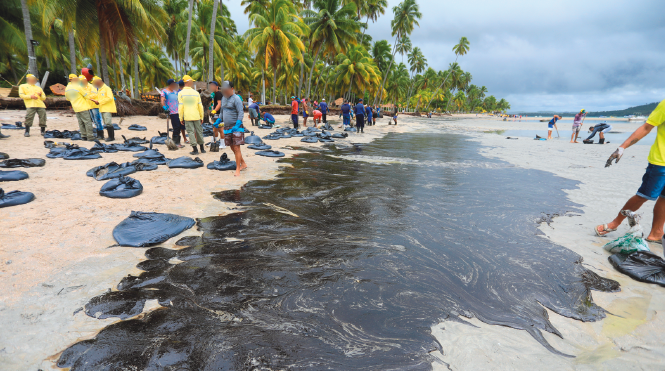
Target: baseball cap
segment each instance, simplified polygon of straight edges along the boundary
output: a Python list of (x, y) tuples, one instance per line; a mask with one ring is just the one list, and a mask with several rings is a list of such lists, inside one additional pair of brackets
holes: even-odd
[(182, 79), (183, 82), (190, 82), (194, 81), (194, 79), (188, 75), (184, 75)]
[(213, 84), (219, 87), (220, 85), (215, 81), (211, 81), (207, 84)]
[(27, 73), (26, 78), (36, 77), (32, 74), (28, 74)]
[(362, 97), (361, 99), (360, 97), (359, 101), (363, 101)]
[(86, 79), (87, 80), (85, 76), (83, 75), (79, 75), (78, 78), (81, 79)]
[(230, 81), (223, 81), (221, 87), (223, 89), (227, 89), (232, 88), (234, 87), (232, 82)]
[(68, 78), (70, 79), (70, 80), (79, 78), (77, 75), (73, 74), (69, 74)]
[(169, 85), (175, 83), (175, 80), (173, 79), (168, 79), (167, 81), (167, 85)]
[(178, 81), (178, 85), (181, 86), (185, 85), (184, 84), (184, 82), (182, 79)]
[(96, 76), (94, 76), (92, 80), (93, 81), (101, 81), (102, 79), (100, 77)]

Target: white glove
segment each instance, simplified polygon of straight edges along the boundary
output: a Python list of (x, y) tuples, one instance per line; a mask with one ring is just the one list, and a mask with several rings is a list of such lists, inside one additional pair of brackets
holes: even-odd
[(623, 154), (624, 150), (624, 148), (620, 147), (618, 147), (616, 151), (609, 157), (606, 163), (605, 167), (608, 167), (612, 165), (612, 161), (615, 161), (615, 163), (618, 163)]

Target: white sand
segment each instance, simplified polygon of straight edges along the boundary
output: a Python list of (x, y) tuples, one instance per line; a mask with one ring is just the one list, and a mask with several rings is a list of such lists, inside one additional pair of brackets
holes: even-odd
[[(250, 168), (237, 179), (229, 172), (159, 168), (155, 171), (132, 174), (144, 184), (144, 194), (128, 200), (112, 200), (97, 195), (102, 183), (84, 175), (87, 169), (112, 161), (121, 162), (133, 160), (132, 153), (102, 154), (103, 159), (80, 161), (50, 160), (44, 168), (21, 169), (31, 174), (28, 180), (0, 184), (6, 191), (17, 189), (35, 193), (37, 198), (29, 204), (0, 210), (5, 233), (0, 234), (0, 278), (4, 284), (0, 296), (0, 362), (6, 370), (51, 369), (60, 351), (78, 340), (89, 338), (115, 319), (97, 320), (77, 311), (91, 298), (115, 286), (124, 275), (140, 273), (134, 266), (144, 258), (144, 249), (113, 247), (112, 229), (133, 210), (167, 212), (194, 217), (223, 215), (236, 206), (214, 201), (209, 193), (229, 189), (237, 189), (251, 179), (270, 179), (280, 171), (275, 159), (256, 156), (251, 151), (243, 150)], [(602, 168), (606, 158), (615, 149), (614, 145), (571, 145), (564, 139), (543, 142), (528, 139), (506, 140), (500, 135), (479, 133), (488, 130), (513, 129), (543, 129), (542, 123), (535, 121), (515, 122), (473, 118), (447, 125), (452, 131), (469, 133), (487, 147), (482, 153), (523, 167), (545, 170), (580, 182), (580, 188), (569, 192), (571, 200), (584, 205), (582, 216), (556, 218), (551, 227), (541, 227), (549, 239), (580, 254), (588, 266), (600, 275), (620, 281), (621, 293), (594, 293), (595, 302), (617, 315), (596, 323), (583, 323), (550, 313), (553, 324), (565, 335), (563, 340), (548, 334), (544, 335), (556, 349), (578, 356), (573, 359), (552, 355), (525, 332), (473, 321), (480, 329), (448, 322), (432, 327), (444, 350), (440, 358), (456, 370), (489, 369), (662, 369), (665, 337), (662, 333), (664, 319), (656, 313), (664, 304), (662, 288), (637, 282), (614, 271), (607, 261), (608, 254), (600, 247), (608, 240), (593, 237), (592, 226), (610, 220), (623, 204), (637, 190), (646, 162), (647, 146), (633, 146), (619, 164), (609, 169)], [(32, 138), (24, 138), (19, 131), (2, 131), (13, 137), (0, 141), (0, 152), (7, 152), (14, 158), (43, 157), (47, 152), (35, 127)], [(400, 116), (400, 126), (386, 126), (386, 118), (379, 125), (340, 143), (369, 141), (391, 131), (428, 131), (428, 120)], [(134, 117), (123, 122), (123, 128), (135, 123), (147, 126), (148, 132), (119, 131), (118, 135), (151, 137), (164, 130), (165, 122), (153, 117)], [(49, 129), (76, 130), (75, 118), (50, 112)], [(297, 152), (287, 146), (300, 146), (299, 137), (267, 143), (291, 156)], [(0, 122), (23, 120), (23, 112), (1, 111)], [(645, 229), (649, 227), (652, 203), (643, 208)], [(169, 158), (188, 155), (189, 149), (174, 153), (157, 146)], [(615, 130), (631, 131), (637, 124), (613, 123)], [(192, 229), (162, 245), (170, 248), (182, 235), (197, 235), (196, 230)], [(198, 155), (207, 163), (219, 157), (221, 152)], [(285, 124), (286, 116), (280, 116), (277, 123)], [(434, 367), (445, 369), (443, 362)], [(261, 137), (269, 131), (261, 130)], [(661, 254), (659, 246), (654, 252)]]

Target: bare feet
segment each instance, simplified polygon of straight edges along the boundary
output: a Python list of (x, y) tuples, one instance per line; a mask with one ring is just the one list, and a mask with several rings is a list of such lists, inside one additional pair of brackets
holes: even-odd
[(240, 175), (239, 170), (240, 169), (237, 169), (234, 175), (235, 177), (236, 175), (236, 177)]
[(580, 143), (578, 141), (574, 141), (573, 143)]
[(238, 171), (242, 171), (248, 168), (249, 167), (245, 164), (244, 164), (242, 165), (241, 165), (239, 169), (238, 170)]

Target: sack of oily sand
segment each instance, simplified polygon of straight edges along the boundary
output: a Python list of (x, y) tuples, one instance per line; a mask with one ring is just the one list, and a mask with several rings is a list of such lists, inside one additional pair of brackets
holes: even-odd
[(608, 243), (604, 247), (604, 249), (610, 252), (615, 253), (630, 254), (639, 251), (650, 251), (644, 238), (642, 226), (639, 223), (640, 215), (628, 210), (623, 210), (621, 213), (628, 218), (630, 227), (629, 231), (624, 235)]

